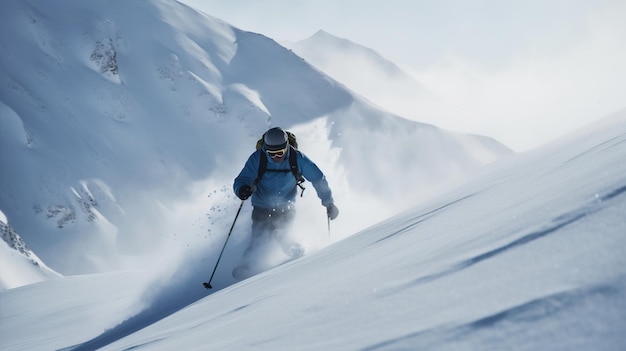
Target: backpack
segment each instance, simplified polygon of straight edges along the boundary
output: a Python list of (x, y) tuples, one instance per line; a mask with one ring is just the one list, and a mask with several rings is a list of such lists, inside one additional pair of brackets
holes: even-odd
[[(299, 151), (297, 149), (298, 146), (296, 136), (292, 132), (286, 131), (288, 138), (288, 143), (290, 148), (289, 157), (290, 170), (283, 170), (267, 169), (267, 159), (266, 155), (260, 155), (260, 162), (257, 177), (254, 183), (255, 185), (259, 182), (266, 171), (275, 172), (292, 172), (292, 173), (296, 179), (296, 184), (301, 190), (301, 198), (305, 189), (302, 184), (305, 180), (299, 170), (297, 162), (297, 159)], [(263, 140), (264, 140), (265, 132), (261, 137), (256, 144), (256, 149), (262, 152)]]

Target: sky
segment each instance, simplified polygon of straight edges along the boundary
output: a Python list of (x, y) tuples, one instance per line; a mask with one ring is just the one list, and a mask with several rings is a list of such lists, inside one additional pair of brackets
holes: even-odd
[(320, 29), (373, 49), (400, 66), (429, 88), (437, 92), (445, 102), (455, 108), (451, 111), (433, 111), (441, 120), (440, 126), (448, 129), (489, 135), (500, 140), (517, 151), (524, 151), (544, 143), (626, 106), (626, 92), (621, 87), (626, 77), (626, 68), (620, 63), (626, 61), (626, 26), (626, 2), (615, 0), (602, 1), (584, 0), (562, 1), (371, 1), (294, 1), (282, 0), (258, 1), (217, 1), (183, 0), (188, 4), (243, 29), (260, 33), (279, 41), (297, 41), (311, 36)]

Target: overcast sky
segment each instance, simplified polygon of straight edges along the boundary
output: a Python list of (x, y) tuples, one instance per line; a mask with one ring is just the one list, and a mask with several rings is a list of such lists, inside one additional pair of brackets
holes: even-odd
[(180, 0), (192, 6), (242, 29), (260, 33), (279, 41), (305, 39), (321, 29), (373, 49), (403, 67), (425, 85), (441, 94), (459, 108), (459, 119), (446, 121), (443, 126), (458, 125), (457, 130), (492, 135), (518, 150), (531, 148), (626, 106), (626, 91), (623, 87), (626, 75), (626, 0), (449, 0), (441, 1), (419, 0), (297, 0)]

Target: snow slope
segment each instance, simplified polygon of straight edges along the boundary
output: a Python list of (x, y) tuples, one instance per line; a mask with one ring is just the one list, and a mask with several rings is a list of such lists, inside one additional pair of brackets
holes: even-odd
[(495, 167), (472, 183), (370, 228), (325, 250), (221, 291), (168, 318), (105, 349), (124, 349), (141, 346), (148, 350), (164, 350), (182, 346), (191, 349), (209, 345), (213, 349), (293, 349), (328, 350), (445, 349), (620, 350), (626, 343), (626, 259), (622, 249), (626, 243), (626, 110), (576, 135)]
[[(321, 166), (327, 176), (342, 214), (335, 227), (341, 239), (459, 182), (484, 164), (512, 154), (508, 148), (490, 138), (452, 133), (430, 125), (409, 121), (369, 104), (271, 39), (233, 27), (172, 0), (141, 2), (67, 0), (61, 4), (40, 0), (2, 0), (0, 18), (0, 154), (0, 182), (0, 207), (13, 227), (45, 263), (62, 274), (81, 274), (124, 269), (144, 269), (159, 264), (170, 270), (182, 257), (202, 252), (209, 257), (218, 251), (232, 219), (222, 216), (233, 208), (232, 181), (253, 149), (257, 138), (270, 126), (282, 126), (297, 133), (301, 149)], [(310, 188), (300, 206), (302, 236), (325, 230), (324, 210)], [(246, 221), (241, 221), (236, 237), (245, 235)], [(314, 241), (311, 250), (328, 244)]]
[[(408, 349), (469, 350), (621, 350), (626, 343), (626, 258), (623, 254), (626, 234), (626, 109), (563, 139), (491, 166), (472, 181), (314, 253), (215, 292), (203, 290), (201, 283), (209, 270), (192, 262), (177, 274), (152, 280), (133, 304), (127, 278), (113, 273), (48, 281), (0, 293), (2, 334), (16, 337), (0, 339), (2, 350), (47, 350), (52, 349), (101, 350), (203, 350), (269, 350), (286, 349), (309, 350), (385, 350)], [(119, 311), (127, 306), (142, 307), (132, 318), (133, 310)], [(103, 318), (82, 318), (90, 310)], [(81, 299), (77, 301), (67, 299), (70, 290)], [(55, 303), (39, 301), (42, 293)]]
[(167, 350), (175, 347), (223, 349), (286, 349), (335, 350), (358, 349), (518, 349), (619, 350), (626, 342), (623, 332), (626, 324), (626, 257), (622, 253), (626, 239), (626, 110), (572, 138), (524, 155), (491, 170), (470, 184), (370, 228), (329, 248), (221, 291), (150, 327), (105, 348), (113, 350), (141, 347), (147, 350)]

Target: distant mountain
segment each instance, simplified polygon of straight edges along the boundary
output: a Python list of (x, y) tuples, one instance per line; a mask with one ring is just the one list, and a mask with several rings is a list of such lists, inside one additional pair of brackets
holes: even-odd
[[(334, 36), (327, 32), (320, 30), (307, 39), (291, 43), (287, 42), (287, 46), (300, 56), (329, 75), (368, 98), (372, 96), (385, 95), (392, 99), (392, 94), (398, 94), (403, 98), (422, 99), (432, 97), (433, 93), (398, 66), (375, 51), (346, 39)], [(392, 105), (383, 107), (391, 111)]]
[(437, 124), (436, 116), (432, 116), (433, 104), (441, 107), (442, 103), (436, 93), (430, 90), (404, 70), (394, 63), (377, 52), (347, 39), (337, 37), (323, 30), (320, 30), (308, 38), (300, 41), (292, 42), (287, 41), (282, 44), (291, 49), (317, 68), (339, 81), (352, 90), (386, 110), (419, 121)]
[(7, 223), (2, 212), (0, 212), (0, 235), (2, 239), (0, 243), (0, 291), (26, 285), (54, 277), (60, 277), (61, 275), (46, 266), (37, 255), (33, 253), (15, 230)]
[[(393, 213), (393, 206), (407, 206), (461, 181), (483, 165), (511, 154), (511, 150), (490, 138), (452, 133), (426, 124), (413, 122), (373, 106), (271, 39), (236, 28), (172, 0), (92, 2), (73, 0), (60, 3), (41, 0), (3, 0), (0, 20), (0, 144), (0, 206), (13, 227), (49, 266), (64, 274), (95, 272), (146, 264), (147, 256), (162, 262), (162, 253), (188, 249), (191, 240), (212, 240), (225, 229), (219, 212), (236, 202), (231, 192), (232, 181), (253, 149), (255, 141), (269, 126), (282, 126), (297, 132), (301, 148), (321, 165), (334, 188), (346, 233)], [(404, 186), (408, 183), (421, 185), (417, 190)], [(372, 216), (362, 214), (366, 207)]]

